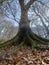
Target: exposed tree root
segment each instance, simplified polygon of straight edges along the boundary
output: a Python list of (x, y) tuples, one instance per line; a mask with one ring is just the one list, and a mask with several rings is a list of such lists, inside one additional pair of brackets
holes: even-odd
[(1, 43), (0, 44), (0, 48), (8, 47), (9, 46), (14, 45), (14, 42), (15, 44), (18, 38), (18, 33), (16, 36), (9, 40), (5, 42)]
[(49, 49), (48, 42), (49, 44), (49, 40), (47, 39), (42, 38), (39, 36), (35, 34), (29, 29), (28, 30), (26, 33), (22, 32), (19, 32), (14, 38), (3, 43), (0, 43), (0, 48), (7, 47), (12, 45), (16, 45), (21, 46), (26, 44), (27, 45), (32, 47), (32, 46), (38, 49)]
[(29, 33), (32, 37), (34, 36), (39, 39), (45, 42), (49, 43), (49, 39), (46, 39), (39, 36), (32, 32), (30, 28), (29, 29), (28, 31)]

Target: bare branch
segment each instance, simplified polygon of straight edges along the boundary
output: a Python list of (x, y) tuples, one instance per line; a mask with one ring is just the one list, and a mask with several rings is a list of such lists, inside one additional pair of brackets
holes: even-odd
[(11, 18), (7, 15), (5, 14), (7, 17), (15, 21), (19, 24), (19, 23), (16, 19), (20, 20), (17, 18), (15, 18), (15, 15), (12, 10), (10, 6), (9, 2), (7, 3), (10, 9), (11, 13), (11, 16), (12, 14), (13, 18)]
[(24, 10), (24, 0), (19, 0), (19, 2), (22, 10), (23, 8)]
[(19, 23), (16, 19), (12, 18), (9, 17), (9, 16), (5, 14), (8, 18), (10, 18), (10, 19), (16, 21), (19, 25)]
[(44, 3), (43, 2), (38, 0), (37, 2), (38, 2), (48, 8), (49, 8), (49, 6), (48, 6)]
[[(46, 30), (48, 35), (49, 35), (49, 31), (48, 28), (44, 22), (41, 15), (37, 13), (34, 6), (33, 5), (33, 9), (36, 15), (39, 16), (40, 19)], [(38, 12), (38, 9), (37, 10)]]
[(0, 0), (0, 7), (1, 7), (4, 1), (7, 1), (5, 0)]
[(31, 5), (37, 0), (30, 0), (27, 4), (26, 6), (25, 4), (26, 9), (28, 10), (30, 8), (30, 4)]

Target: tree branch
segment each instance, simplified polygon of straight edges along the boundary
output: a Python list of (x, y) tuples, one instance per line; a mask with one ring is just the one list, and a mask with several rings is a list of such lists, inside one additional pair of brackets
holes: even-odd
[(30, 0), (27, 4), (26, 6), (25, 4), (26, 9), (28, 10), (30, 8), (30, 4), (31, 5), (37, 0)]
[(18, 22), (16, 17), (15, 19), (15, 15), (12, 10), (10, 6), (9, 2), (7, 3), (11, 12), (11, 14), (13, 17), (14, 18), (10, 18), (7, 14), (6, 16), (11, 19), (15, 21), (19, 24), (19, 22)]
[(1, 7), (4, 1), (5, 1), (7, 0), (1, 0), (0, 3), (0, 7)]
[[(40, 19), (42, 23), (45, 28), (48, 35), (49, 35), (49, 31), (48, 28), (44, 22), (42, 17), (39, 13), (38, 15), (39, 12), (37, 13), (34, 6), (33, 5), (33, 9), (36, 15), (39, 16)], [(37, 10), (38, 12), (38, 9)]]
[(41, 1), (36, 1), (38, 2), (48, 8), (49, 8), (49, 6), (44, 3)]
[(8, 17), (6, 18), (9, 18), (14, 21), (18, 23), (19, 25), (19, 23), (15, 18), (11, 18), (6, 14), (4, 14)]
[(22, 10), (23, 8), (24, 10), (24, 0), (19, 0), (19, 2)]

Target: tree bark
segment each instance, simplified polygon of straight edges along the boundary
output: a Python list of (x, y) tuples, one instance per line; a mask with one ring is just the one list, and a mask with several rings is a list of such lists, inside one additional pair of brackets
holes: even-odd
[(28, 17), (27, 12), (28, 11), (24, 5), (24, 1), (22, 0), (21, 1), (19, 0), (21, 8), (21, 18), (19, 26), (19, 31), (27, 32), (27, 28), (29, 27)]

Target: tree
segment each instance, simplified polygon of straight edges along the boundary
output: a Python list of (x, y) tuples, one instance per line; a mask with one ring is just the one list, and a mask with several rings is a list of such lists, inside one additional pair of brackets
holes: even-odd
[[(25, 44), (26, 44), (30, 46), (38, 47), (38, 45), (42, 45), (40, 44), (44, 45), (47, 45), (49, 41), (49, 40), (41, 37), (32, 32), (29, 25), (30, 23), (28, 19), (28, 18), (27, 14), (30, 7), (36, 0), (30, 0), (25, 6), (24, 1), (25, 0), (19, 0), (20, 5), (21, 9), (21, 19), (20, 20), (18, 34), (12, 39), (7, 41), (7, 42), (0, 44), (0, 47), (4, 47), (5, 46), (15, 44), (13, 45), (18, 44), (22, 44), (20, 45)], [(43, 5), (43, 3), (42, 2), (37, 0), (39, 2)], [(1, 5), (3, 3), (2, 1)], [(46, 48), (48, 48), (47, 46)], [(39, 48), (40, 48), (41, 47), (39, 47)]]
[[(46, 26), (46, 24), (44, 23), (44, 20), (45, 20), (44, 16), (46, 16), (44, 10), (46, 10), (46, 8), (45, 7), (43, 7), (43, 5), (41, 7), (38, 7), (38, 5), (36, 5), (36, 7), (34, 5), (33, 8), (36, 15), (39, 16), (40, 19), (40, 18), (42, 23), (47, 33), (47, 35), (45, 34), (45, 37), (47, 37), (49, 35), (49, 29), (48, 29), (48, 26)], [(44, 20), (43, 20), (44, 17)], [(37, 8), (35, 9), (35, 8)], [(36, 10), (37, 9), (37, 11)], [(43, 8), (42, 7), (43, 7)], [(40, 9), (40, 10), (39, 9)], [(41, 10), (42, 9), (42, 10)], [(47, 19), (46, 19), (47, 20)], [(49, 24), (49, 23), (48, 24)]]

